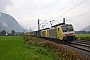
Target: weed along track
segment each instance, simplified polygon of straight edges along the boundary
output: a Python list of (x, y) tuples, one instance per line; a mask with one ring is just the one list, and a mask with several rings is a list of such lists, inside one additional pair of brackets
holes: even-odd
[[(44, 40), (44, 39), (39, 39), (40, 40), (43, 41), (43, 45), (42, 42), (41, 42), (40, 41), (38, 42), (38, 41), (32, 41), (32, 44), (34, 44), (35, 46), (41, 46), (41, 47), (44, 47), (45, 49), (49, 49), (47, 53), (49, 52), (52, 52), (52, 54), (49, 53), (49, 55), (51, 55), (53, 59), (59, 60), (58, 59), (62, 59), (63, 60), (64, 59), (65, 60), (71, 59), (72, 60), (80, 59), (80, 60), (86, 60), (86, 58), (84, 56), (80, 55), (77, 51), (74, 51), (73, 49), (69, 49), (69, 48), (68, 49), (66, 45), (60, 44), (48, 40)], [(35, 37), (34, 37), (31, 39), (28, 38), (28, 41), (27, 42), (28, 42), (28, 44), (31, 44), (30, 40), (37, 40), (37, 38), (35, 39)], [(39, 53), (42, 53), (43, 50), (41, 49), (39, 50)], [(54, 55), (55, 53), (56, 55)], [(39, 44), (41, 44), (39, 45)], [(27, 39), (27, 38), (26, 38)], [(38, 51), (37, 51), (38, 52)], [(47, 55), (48, 55), (48, 54)]]
[[(57, 42), (53, 42), (51, 45), (54, 43), (57, 45), (57, 44), (61, 47), (63, 47), (59, 50), (63, 50), (61, 51), (66, 50), (66, 48), (73, 50), (77, 52), (77, 54), (79, 54), (85, 57), (87, 59), (85, 60), (90, 60), (89, 55), (90, 57), (90, 41), (81, 40), (77, 40), (73, 42), (72, 42), (69, 44), (59, 44), (61, 43), (58, 44)], [(51, 42), (52, 42), (52, 40), (46, 40), (44, 41)], [(65, 49), (63, 48), (66, 47)], [(80, 59), (82, 60), (82, 58)], [(55, 46), (55, 48), (56, 48), (56, 47)]]

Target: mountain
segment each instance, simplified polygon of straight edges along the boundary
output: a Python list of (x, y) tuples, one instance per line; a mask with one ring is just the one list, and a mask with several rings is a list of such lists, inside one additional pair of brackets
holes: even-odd
[(90, 25), (88, 25), (88, 26), (80, 30), (89, 31), (90, 31)]
[(8, 14), (7, 14), (0, 12), (0, 31), (4, 30), (8, 32), (12, 32), (10, 31), (13, 30), (17, 32), (23, 32), (23, 30), (26, 30), (21, 26), (19, 24), (15, 19), (15, 18)]

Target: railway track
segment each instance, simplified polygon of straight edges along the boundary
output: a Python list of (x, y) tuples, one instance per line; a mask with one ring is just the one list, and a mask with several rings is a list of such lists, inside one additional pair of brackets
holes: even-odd
[(69, 46), (82, 50), (90, 53), (90, 41), (89, 41), (81, 40), (83, 41), (79, 41), (71, 42), (70, 44), (66, 44)]
[[(81, 40), (77, 40), (68, 44), (64, 44), (62, 45), (66, 45), (77, 49), (85, 51), (90, 53), (90, 41)], [(53, 40), (48, 39), (44, 39), (47, 40), (51, 41)], [(58, 43), (60, 44), (61, 44), (63, 43)], [(56, 41), (54, 41), (52, 41), (54, 42)], [(56, 42), (57, 43), (59, 42)]]
[(72, 42), (69, 44), (64, 44), (57, 42), (53, 40), (53, 41), (49, 39), (44, 39), (47, 40), (58, 43), (58, 44), (66, 47), (72, 50), (74, 50), (78, 52), (80, 54), (86, 58), (86, 60), (90, 60), (90, 41), (81, 40), (77, 40), (73, 42)]
[(64, 46), (72, 50), (74, 50), (78, 52), (78, 54), (79, 54), (85, 57), (87, 59), (85, 60), (90, 60), (90, 41), (81, 40), (77, 40), (68, 44), (64, 43), (65, 44), (58, 42), (57, 42), (51, 39), (44, 39), (47, 40), (58, 43), (60, 46)]
[(90, 41), (80, 40), (79, 40), (74, 41), (78, 43), (89, 44), (90, 46)]

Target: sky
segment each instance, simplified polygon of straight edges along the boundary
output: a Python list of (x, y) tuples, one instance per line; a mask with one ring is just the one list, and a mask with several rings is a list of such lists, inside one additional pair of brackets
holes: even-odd
[[(89, 25), (90, 25), (90, 0), (0, 0), (0, 12), (1, 12), (9, 14), (15, 18), (20, 25), (26, 29), (38, 30), (36, 29), (38, 28), (37, 24), (38, 18), (40, 21), (40, 27), (41, 29), (46, 28), (51, 26), (50, 23), (50, 21), (54, 22), (52, 24), (52, 25), (59, 24), (57, 23), (61, 23), (63, 22), (63, 18), (65, 18), (67, 24), (68, 23), (69, 23), (73, 25), (75, 30), (80, 30), (85, 27)], [(53, 19), (54, 21), (52, 21)]]

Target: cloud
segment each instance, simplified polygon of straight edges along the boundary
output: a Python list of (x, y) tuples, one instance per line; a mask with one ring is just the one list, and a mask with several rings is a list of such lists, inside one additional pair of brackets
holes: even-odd
[[(25, 28), (35, 27), (36, 30), (37, 28), (37, 19), (43, 20), (47, 20), (48, 23), (46, 27), (50, 26), (49, 21), (53, 19), (58, 21), (59, 24), (61, 21), (62, 23), (63, 17), (66, 18), (66, 23), (70, 23), (74, 25), (75, 26), (75, 30), (79, 30), (83, 28), (84, 27), (85, 27), (90, 24), (90, 19), (89, 21), (90, 17), (89, 18), (90, 14), (82, 15), (84, 16), (79, 16), (80, 15), (81, 15), (90, 11), (90, 7), (89, 7), (90, 5), (89, 4), (90, 0), (85, 1), (85, 2), (80, 5), (76, 7), (75, 6), (82, 2), (83, 1), (85, 0), (78, 0), (80, 1), (74, 0), (13, 0), (15, 4), (12, 6), (12, 1), (10, 0), (5, 0), (10, 2), (9, 4), (7, 3), (8, 4), (3, 3), (5, 6), (3, 10), (5, 10), (7, 6), (7, 10), (6, 10), (8, 14), (12, 15), (20, 24), (21, 25)], [(57, 24), (57, 22), (54, 22), (53, 25), (56, 24)], [(71, 10), (70, 9), (73, 8), (74, 6), (75, 8)], [(70, 10), (69, 12), (66, 11)], [(85, 6), (89, 5), (88, 6), (88, 7)], [(66, 14), (62, 15), (64, 13)], [(0, 3), (1, 5), (1, 1)], [(68, 12), (66, 13), (64, 12)], [(78, 15), (79, 17), (77, 17)], [(41, 20), (40, 22), (42, 22)]]
[[(37, 0), (37, 1), (36, 0), (27, 0), (24, 4), (23, 6), (29, 5), (27, 7), (32, 8), (33, 10), (41, 10), (41, 9), (47, 9), (48, 8), (50, 9), (52, 7), (58, 4), (58, 3), (61, 3), (62, 0), (56, 0), (55, 2), (54, 0)], [(58, 1), (58, 2), (57, 2)]]
[(6, 10), (7, 6), (11, 6), (15, 3), (12, 2), (12, 0), (0, 0), (0, 12), (6, 12)]
[(47, 14), (54, 11), (55, 10), (54, 7), (55, 7), (59, 4), (60, 4), (62, 0), (55, 0), (57, 1), (51, 0), (27, 0), (20, 6), (19, 6), (18, 10), (17, 8), (18, 11), (23, 13), (24, 14), (30, 14), (35, 16), (40, 15), (46, 14), (47, 11)]

